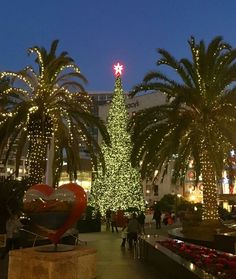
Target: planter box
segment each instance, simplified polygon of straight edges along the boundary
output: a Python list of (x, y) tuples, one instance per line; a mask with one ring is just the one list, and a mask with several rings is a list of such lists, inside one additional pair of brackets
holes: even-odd
[(65, 252), (39, 252), (34, 248), (30, 248), (14, 250), (10, 251), (8, 275), (8, 279), (44, 279), (48, 278), (53, 279), (63, 279), (67, 278), (74, 279), (91, 279), (96, 278), (96, 268), (97, 264), (96, 255), (96, 249), (87, 247), (76, 246), (74, 250), (69, 251)]
[(157, 241), (167, 239), (160, 236), (158, 237), (151, 236), (151, 237), (142, 238), (140, 241), (140, 255), (143, 260), (148, 262), (155, 266), (167, 278), (183, 279), (184, 278), (193, 279), (206, 278), (211, 279), (215, 279), (216, 277), (206, 272), (198, 267), (194, 264), (190, 262), (166, 248), (155, 242)]

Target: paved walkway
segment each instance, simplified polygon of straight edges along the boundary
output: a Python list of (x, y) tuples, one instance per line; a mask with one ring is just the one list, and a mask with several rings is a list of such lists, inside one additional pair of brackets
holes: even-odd
[[(97, 279), (164, 279), (168, 279), (158, 272), (156, 268), (144, 262), (137, 258), (131, 250), (130, 252), (127, 248), (121, 248), (121, 234), (119, 233), (106, 232), (102, 226), (102, 232), (94, 233), (80, 233), (80, 241), (86, 241), (88, 246), (93, 247), (97, 249)], [(151, 225), (147, 224), (145, 228), (147, 234), (154, 234), (167, 235), (168, 230), (175, 227), (180, 226), (180, 224), (175, 224), (166, 226), (158, 230), (154, 229), (154, 224)], [(3, 260), (0, 260), (0, 279), (7, 279), (7, 264), (8, 260), (7, 257)]]
[[(120, 233), (102, 231), (101, 233), (86, 233), (80, 235), (80, 240), (87, 241), (88, 245), (96, 248), (98, 257), (97, 275), (97, 279), (164, 279), (168, 279), (161, 274), (155, 267), (144, 262), (137, 258), (137, 257), (133, 252), (128, 250), (127, 247), (125, 249), (120, 247), (121, 243), (121, 238)], [(167, 235), (168, 230), (175, 227), (180, 226), (180, 224), (175, 224), (166, 226), (159, 230), (156, 230), (153, 225), (151, 226), (147, 225), (145, 229), (147, 234), (154, 234)]]

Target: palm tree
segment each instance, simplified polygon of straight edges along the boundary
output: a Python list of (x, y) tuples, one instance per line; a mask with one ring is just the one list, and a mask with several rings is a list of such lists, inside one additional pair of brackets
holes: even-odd
[(43, 181), (45, 175), (47, 156), (49, 147), (53, 149), (54, 156), (52, 168), (52, 172), (54, 175), (54, 185), (59, 180), (63, 165), (63, 160), (66, 155), (67, 162), (67, 171), (70, 175), (70, 180), (76, 177), (76, 173), (80, 166), (80, 162), (79, 151), (83, 145), (87, 147), (90, 152), (92, 160), (95, 161), (95, 156), (99, 149), (98, 145), (91, 135), (89, 129), (94, 126), (98, 127), (105, 139), (107, 139), (107, 133), (104, 125), (100, 119), (92, 114), (92, 102), (88, 94), (86, 93), (82, 84), (86, 83), (85, 77), (80, 73), (80, 69), (76, 66), (72, 58), (68, 56), (68, 52), (63, 52), (59, 55), (56, 55), (58, 40), (54, 40), (51, 45), (49, 53), (44, 47), (33, 47), (28, 50), (29, 54), (36, 54), (36, 60), (37, 70), (30, 66), (19, 72), (4, 72), (0, 73), (0, 78), (10, 78), (10, 87), (2, 92), (0, 96), (0, 104), (3, 104), (0, 116), (0, 157), (7, 148), (6, 159), (8, 159), (10, 154), (14, 150), (16, 158), (16, 169), (18, 170), (21, 157), (27, 149), (27, 157), (29, 164), (30, 175), (32, 183), (38, 183)]
[(143, 176), (151, 176), (157, 170), (164, 175), (170, 163), (175, 157), (173, 171), (173, 182), (184, 178), (189, 164), (190, 159), (194, 159), (197, 181), (201, 174), (203, 182), (203, 209), (202, 220), (208, 222), (217, 223), (218, 218), (217, 193), (217, 180), (222, 177), (222, 171), (229, 152), (236, 146), (236, 140), (233, 135), (236, 125), (236, 88), (234, 82), (236, 78), (236, 50), (223, 41), (221, 37), (216, 37), (206, 46), (203, 40), (197, 43), (192, 36), (188, 42), (191, 50), (192, 59), (176, 59), (168, 52), (162, 49), (157, 50), (161, 57), (157, 62), (157, 66), (164, 65), (173, 70), (177, 74), (177, 78), (171, 78), (159, 71), (150, 72), (144, 78), (142, 83), (134, 87), (131, 95), (144, 91), (159, 91), (167, 95), (167, 103), (141, 111), (131, 121), (130, 126), (132, 127), (135, 144), (132, 155), (132, 162), (137, 165), (142, 161), (141, 171)]

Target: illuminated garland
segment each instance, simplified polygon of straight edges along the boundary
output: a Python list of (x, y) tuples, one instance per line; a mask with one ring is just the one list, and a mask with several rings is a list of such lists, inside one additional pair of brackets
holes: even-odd
[(213, 168), (213, 163), (211, 162), (209, 154), (207, 152), (207, 148), (204, 142), (204, 140), (201, 144), (201, 153), (200, 155), (201, 165), (202, 166), (201, 170), (203, 185), (203, 207), (202, 220), (207, 221), (215, 220), (219, 220), (218, 208), (217, 199), (218, 201), (217, 193), (216, 174)]

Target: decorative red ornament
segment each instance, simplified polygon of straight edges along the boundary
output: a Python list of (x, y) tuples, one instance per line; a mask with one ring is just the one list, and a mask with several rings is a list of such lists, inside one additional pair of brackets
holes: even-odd
[(191, 179), (195, 179), (195, 172), (191, 170), (188, 172), (188, 178)]
[(114, 64), (115, 75), (118, 76), (122, 75), (123, 67), (123, 65), (120, 65), (119, 61), (115, 66)]
[(24, 197), (24, 209), (26, 213), (30, 216), (35, 224), (41, 229), (42, 233), (48, 237), (54, 244), (57, 244), (62, 236), (80, 217), (85, 210), (87, 205), (87, 199), (85, 191), (82, 187), (75, 183), (69, 183), (63, 185), (56, 190), (48, 185), (44, 184), (38, 184), (33, 186), (29, 188)]
[(234, 194), (234, 184), (230, 184), (229, 187), (229, 192), (230, 194)]

